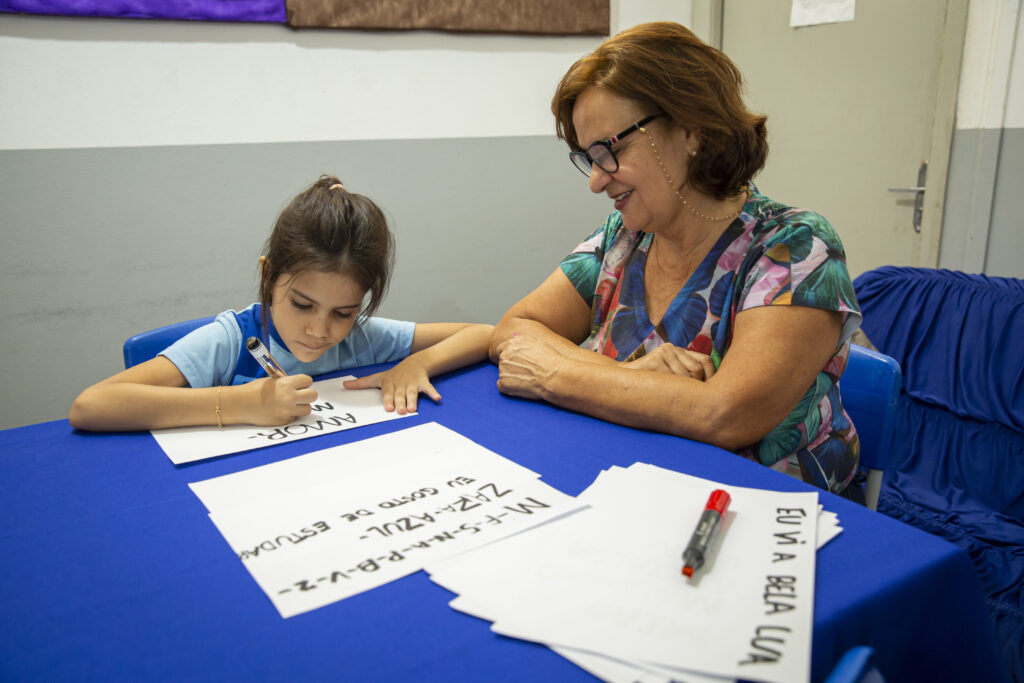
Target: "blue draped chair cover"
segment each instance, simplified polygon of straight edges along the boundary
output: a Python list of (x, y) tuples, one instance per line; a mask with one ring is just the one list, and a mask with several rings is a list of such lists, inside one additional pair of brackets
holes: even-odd
[(968, 551), (983, 581), (1007, 669), (1015, 680), (1024, 680), (1024, 406), (1024, 280), (961, 273), (952, 271), (887, 266), (861, 275), (853, 283), (864, 315), (863, 330), (875, 347), (900, 362), (904, 379), (896, 431), (877, 510), (954, 542)]

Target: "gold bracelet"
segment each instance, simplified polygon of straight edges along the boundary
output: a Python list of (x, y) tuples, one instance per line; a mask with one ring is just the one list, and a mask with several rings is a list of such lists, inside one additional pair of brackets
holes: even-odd
[(216, 411), (218, 427), (223, 428), (221, 413), (221, 408), (220, 404), (221, 392), (222, 387), (218, 385)]

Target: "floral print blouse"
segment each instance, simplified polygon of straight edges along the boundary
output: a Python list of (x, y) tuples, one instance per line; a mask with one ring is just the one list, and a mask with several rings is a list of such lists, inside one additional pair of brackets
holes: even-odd
[(855, 477), (860, 453), (856, 430), (841, 404), (838, 383), (849, 354), (849, 337), (860, 324), (861, 316), (839, 237), (825, 218), (811, 211), (792, 208), (773, 201), (752, 188), (742, 213), (730, 224), (670, 304), (659, 326), (652, 325), (645, 310), (644, 269), (653, 235), (625, 229), (619, 212), (612, 213), (605, 223), (561, 262), (561, 268), (591, 309), (591, 333), (581, 346), (621, 361), (633, 360), (667, 342), (711, 356), (716, 369), (730, 347), (735, 317), (740, 311), (764, 305), (797, 305), (841, 312), (843, 317), (841, 344), (791, 414), (760, 441), (739, 451), (742, 456), (784, 471), (798, 468), (803, 479), (825, 490), (842, 491)]

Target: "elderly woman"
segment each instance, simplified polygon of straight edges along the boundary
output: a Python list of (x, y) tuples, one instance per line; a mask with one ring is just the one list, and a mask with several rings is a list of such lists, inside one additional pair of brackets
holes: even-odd
[(556, 271), (504, 315), (493, 336), (489, 353), (500, 369), (498, 388), (506, 394), (539, 399), (623, 425), (665, 432), (714, 444), (832, 491), (858, 497), (859, 486), (849, 486), (857, 470), (859, 447), (856, 431), (842, 408), (837, 382), (847, 362), (849, 338), (861, 319), (839, 237), (822, 215), (778, 203), (761, 194), (750, 180), (763, 167), (767, 152), (765, 117), (751, 114), (741, 101), (741, 75), (731, 60), (676, 23), (643, 24), (610, 38), (568, 69), (551, 102), (559, 137), (569, 144), (571, 161), (588, 179), (591, 192), (607, 194), (615, 207), (606, 222), (563, 259)]

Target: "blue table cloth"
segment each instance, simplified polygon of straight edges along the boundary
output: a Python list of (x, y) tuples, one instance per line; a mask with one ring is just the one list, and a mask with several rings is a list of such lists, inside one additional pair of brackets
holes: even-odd
[[(539, 473), (546, 483), (575, 496), (606, 467), (642, 461), (729, 484), (781, 490), (807, 490), (807, 485), (709, 445), (618, 426), (540, 403), (501, 396), (496, 390), (497, 368), (483, 363), (437, 380), (444, 403), (423, 402), (417, 416), (235, 455), (174, 467), (149, 433), (91, 434), (74, 432), (64, 420), (0, 431), (0, 681), (292, 680), (383, 681), (594, 681), (592, 676), (542, 646), (494, 635), (486, 623), (448, 608), (452, 596), (421, 572), (297, 617), (282, 619), (218, 532), (187, 484), (434, 420)], [(951, 544), (823, 491), (820, 502), (838, 514), (845, 531), (818, 552), (811, 679), (822, 680), (851, 646), (874, 647), (878, 667), (889, 680), (1002, 680), (998, 654), (978, 580), (965, 553)]]

